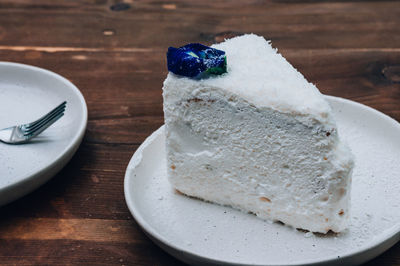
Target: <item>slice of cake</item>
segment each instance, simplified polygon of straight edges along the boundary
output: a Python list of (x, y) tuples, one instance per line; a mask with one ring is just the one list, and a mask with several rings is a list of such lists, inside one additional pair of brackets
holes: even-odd
[(211, 46), (226, 53), (227, 73), (202, 79), (177, 75), (170, 72), (164, 83), (163, 91), (166, 132), (166, 145), (169, 180), (176, 189), (184, 194), (256, 214), (260, 218), (281, 222), (294, 227), (316, 232), (326, 233), (330, 230), (338, 232), (346, 228), (349, 218), (351, 175), (354, 160), (347, 146), (340, 141), (331, 108), (316, 87), (310, 83), (271, 46), (264, 38), (254, 35), (245, 35)]

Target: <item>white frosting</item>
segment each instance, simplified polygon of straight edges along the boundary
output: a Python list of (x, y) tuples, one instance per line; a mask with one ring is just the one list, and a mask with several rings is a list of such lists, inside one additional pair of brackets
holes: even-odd
[[(291, 226), (317, 232), (340, 231), (346, 228), (349, 215), (351, 173), (353, 166), (352, 156), (347, 147), (340, 142), (335, 123), (330, 114), (330, 108), (316, 88), (310, 84), (261, 38), (254, 35), (247, 35), (224, 42), (217, 47), (226, 51), (228, 55), (229, 73), (221, 77), (197, 81), (169, 74), (163, 86), (168, 172), (169, 179), (175, 188), (188, 195), (254, 213), (261, 218), (281, 221)], [(267, 79), (258, 68), (258, 74), (242, 74), (253, 66), (266, 66)], [(278, 74), (274, 75), (268, 72), (279, 73), (277, 65), (287, 69)], [(242, 46), (247, 47), (246, 42), (251, 49), (243, 51)], [(300, 97), (292, 97), (291, 92), (297, 93)], [(287, 78), (283, 78), (282, 73), (287, 73)], [(269, 64), (269, 57), (274, 63)]]
[(227, 73), (222, 75), (198, 81), (184, 77), (179, 77), (170, 73), (167, 78), (167, 83), (179, 79), (178, 83), (192, 83), (184, 86), (206, 86), (222, 88), (240, 96), (258, 107), (268, 107), (282, 112), (289, 113), (307, 114), (321, 121), (325, 121), (331, 110), (328, 104), (321, 96), (319, 90), (305, 79), (303, 75), (299, 72), (280, 54), (262, 37), (252, 34), (248, 34), (242, 36), (230, 39), (222, 43), (213, 45), (212, 47), (225, 51), (227, 58)]

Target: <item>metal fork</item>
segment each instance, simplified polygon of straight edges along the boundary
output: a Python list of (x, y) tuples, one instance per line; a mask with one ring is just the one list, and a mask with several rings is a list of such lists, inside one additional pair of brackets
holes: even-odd
[(63, 116), (66, 106), (66, 100), (58, 106), (42, 117), (35, 121), (30, 123), (18, 125), (0, 130), (0, 142), (11, 144), (21, 144), (27, 142), (41, 133), (59, 119)]

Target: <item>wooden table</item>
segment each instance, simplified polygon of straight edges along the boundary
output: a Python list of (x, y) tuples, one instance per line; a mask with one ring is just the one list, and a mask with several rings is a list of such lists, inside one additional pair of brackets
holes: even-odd
[[(366, 104), (400, 121), (400, 3), (395, 1), (340, 1), (332, 2), (312, 0), (284, 1), (237, 1), (214, 0), (188, 1), (133, 0), (124, 2), (109, 0), (55, 1), (50, 0), (0, 0), (0, 60), (19, 62), (39, 66), (56, 72), (69, 79), (79, 87), (86, 99), (89, 111), (89, 120), (86, 135), (80, 148), (72, 160), (55, 178), (33, 193), (0, 209), (0, 264), (58, 264), (151, 265), (180, 265), (181, 263), (161, 250), (144, 235), (128, 211), (123, 194), (123, 179), (126, 167), (133, 153), (148, 135), (163, 124), (161, 89), (163, 80), (167, 74), (165, 53), (168, 46), (178, 46), (190, 42), (213, 43), (238, 34), (252, 32), (268, 37), (285, 57), (325, 94), (340, 96)], [(397, 245), (366, 265), (400, 265), (400, 244)]]

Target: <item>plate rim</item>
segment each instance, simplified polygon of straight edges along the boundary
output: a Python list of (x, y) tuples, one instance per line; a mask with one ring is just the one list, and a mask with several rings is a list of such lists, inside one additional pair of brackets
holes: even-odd
[[(147, 145), (150, 144), (164, 132), (165, 125), (163, 125), (155, 131), (149, 136), (145, 140), (134, 153), (127, 166), (124, 178), (124, 194), (126, 203), (133, 217), (140, 227), (152, 241), (168, 253), (178, 259), (185, 262), (203, 262), (208, 264), (231, 265), (266, 265), (264, 264), (245, 264), (232, 261), (220, 260), (205, 257), (179, 247), (164, 237), (143, 218), (138, 207), (135, 203), (131, 194), (130, 187), (130, 183), (134, 178), (133, 172), (141, 160), (142, 154)], [(363, 256), (362, 260), (357, 260), (361, 263), (368, 261), (383, 253), (397, 243), (400, 239), (400, 222), (380, 234), (380, 237), (374, 238), (371, 242), (355, 252), (348, 252), (339, 257), (331, 257), (321, 260), (306, 260), (300, 261), (290, 264), (283, 265), (325, 265), (339, 262), (350, 263), (353, 258)], [(371, 112), (395, 126), (400, 132), (400, 123), (389, 116), (369, 106), (347, 99), (335, 96), (323, 95), (329, 101), (353, 105), (366, 111)], [(282, 264), (267, 264), (277, 266)], [(181, 258), (183, 254), (186, 258)], [(380, 251), (376, 251), (379, 247)], [(181, 253), (178, 255), (175, 253)]]
[(77, 132), (65, 148), (54, 158), (52, 162), (43, 167), (40, 167), (25, 175), (18, 176), (18, 181), (6, 185), (0, 188), (0, 195), (9, 193), (11, 190), (15, 190), (41, 177), (45, 177), (41, 181), (29, 188), (23, 188), (21, 192), (17, 193), (8, 199), (4, 200), (0, 200), (0, 206), (7, 204), (29, 193), (45, 183), (63, 168), (70, 160), (82, 142), (86, 130), (88, 119), (88, 111), (86, 102), (80, 90), (70, 81), (66, 78), (50, 70), (35, 66), (26, 64), (6, 61), (0, 61), (0, 67), (10, 67), (22, 69), (38, 73), (38, 75), (45, 75), (65, 83), (74, 96), (76, 96), (83, 111), (80, 116), (82, 120), (76, 131)]

